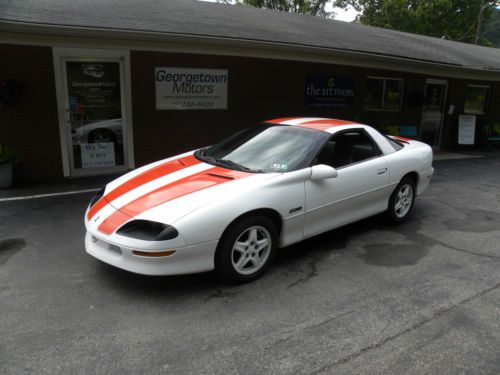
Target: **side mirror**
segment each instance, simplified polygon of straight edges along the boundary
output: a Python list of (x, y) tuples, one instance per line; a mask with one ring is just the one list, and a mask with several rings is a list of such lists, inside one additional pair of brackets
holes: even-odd
[(334, 178), (338, 176), (338, 173), (336, 169), (330, 166), (322, 164), (318, 165), (316, 165), (312, 167), (311, 168), (311, 175), (310, 179), (314, 181), (317, 181), (330, 178)]

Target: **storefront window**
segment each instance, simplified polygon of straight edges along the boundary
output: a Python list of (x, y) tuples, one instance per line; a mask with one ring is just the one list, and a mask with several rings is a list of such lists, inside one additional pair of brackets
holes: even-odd
[(120, 66), (119, 62), (103, 61), (86, 62), (82, 61), (66, 61), (66, 68), (68, 91), (69, 120), (71, 127), (71, 134), (73, 146), (73, 169), (77, 169), (114, 167), (124, 165), (124, 157)]
[(366, 83), (365, 110), (381, 110), (382, 108), (383, 88), (384, 84), (384, 80), (379, 79), (367, 78)]
[(368, 77), (366, 83), (365, 110), (394, 111), (401, 111), (401, 106), (403, 90), (403, 80), (399, 79)]
[(466, 92), (464, 112), (468, 114), (482, 114), (487, 113), (487, 109), (490, 89), (490, 87), (488, 86), (472, 85), (468, 85)]
[(395, 80), (391, 79), (389, 80), (385, 80), (384, 106), (385, 111), (386, 110), (399, 111), (401, 107), (402, 85), (402, 80)]

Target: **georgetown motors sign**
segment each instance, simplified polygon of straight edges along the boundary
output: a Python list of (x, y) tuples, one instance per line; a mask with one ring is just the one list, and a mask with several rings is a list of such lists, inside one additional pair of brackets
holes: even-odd
[(156, 110), (182, 110), (215, 109), (227, 109), (227, 93), (228, 71), (226, 70), (156, 67), (155, 72)]

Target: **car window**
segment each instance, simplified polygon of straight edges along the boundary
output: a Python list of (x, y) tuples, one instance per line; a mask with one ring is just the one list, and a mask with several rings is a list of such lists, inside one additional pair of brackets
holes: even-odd
[(239, 169), (251, 172), (278, 173), (288, 172), (309, 167), (318, 151), (330, 136), (327, 132), (317, 130), (286, 125), (262, 124), (255, 127), (246, 129), (208, 148), (197, 151), (194, 156), (205, 162), (233, 169)]
[(362, 129), (357, 130), (352, 130), (333, 135), (324, 146), (316, 158), (316, 164), (325, 164), (335, 168), (339, 168), (366, 160), (380, 155), (380, 150), (368, 134)]
[(399, 142), (398, 141), (393, 139), (386, 135), (383, 136), (389, 141), (389, 142), (396, 152), (397, 151), (398, 151), (404, 147), (404, 144)]

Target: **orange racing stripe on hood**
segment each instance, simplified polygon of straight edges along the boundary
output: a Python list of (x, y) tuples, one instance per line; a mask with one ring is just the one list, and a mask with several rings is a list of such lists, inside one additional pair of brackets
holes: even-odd
[(109, 235), (113, 233), (126, 222), (132, 218), (152, 208), (172, 200), (191, 193), (223, 183), (242, 178), (252, 175), (252, 173), (238, 171), (215, 167), (192, 175), (166, 185), (140, 197), (117, 210), (107, 218), (99, 225), (98, 230), (103, 233)]
[(94, 204), (87, 214), (88, 221), (95, 215), (95, 214), (109, 203), (132, 190), (140, 186), (171, 173), (175, 172), (194, 165), (201, 163), (193, 154), (185, 157), (169, 161), (165, 163), (156, 166), (143, 172), (127, 181), (107, 194)]

